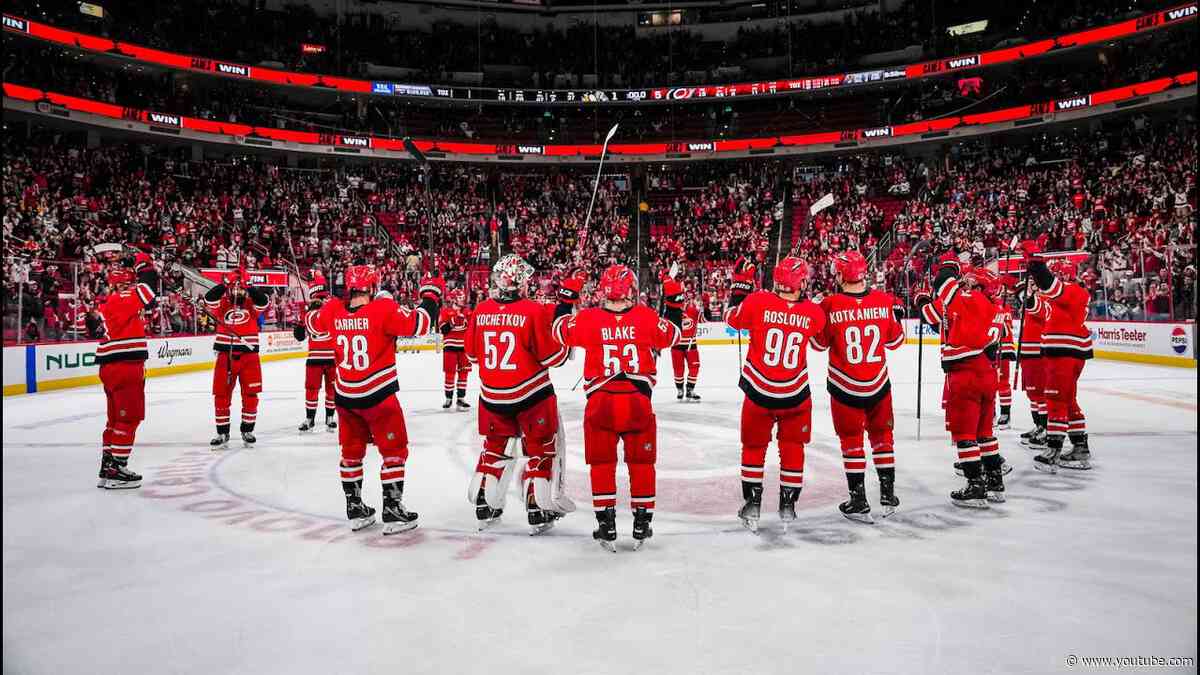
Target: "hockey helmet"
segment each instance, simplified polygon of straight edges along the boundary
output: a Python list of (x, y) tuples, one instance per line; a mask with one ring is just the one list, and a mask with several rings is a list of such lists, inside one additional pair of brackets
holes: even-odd
[(637, 280), (635, 275), (626, 265), (611, 265), (602, 273), (598, 287), (606, 300), (620, 300), (629, 299), (637, 293)]
[(1052, 273), (1061, 279), (1074, 280), (1078, 273), (1078, 267), (1076, 263), (1067, 258), (1057, 258), (1050, 261), (1047, 266)]
[(347, 268), (345, 275), (345, 285), (348, 291), (352, 291), (371, 292), (379, 284), (379, 276), (375, 269), (372, 265), (352, 265)]
[(134, 282), (134, 273), (129, 269), (124, 267), (114, 266), (107, 271), (106, 280), (110, 286), (115, 286), (123, 284), (128, 284)]
[(809, 265), (802, 259), (797, 257), (789, 256), (780, 260), (774, 268), (772, 276), (776, 290), (787, 292), (797, 292), (804, 288), (809, 276)]
[(867, 270), (867, 262), (861, 253), (855, 250), (850, 250), (835, 255), (833, 259), (833, 266), (836, 274), (842, 283), (856, 283), (864, 280)]

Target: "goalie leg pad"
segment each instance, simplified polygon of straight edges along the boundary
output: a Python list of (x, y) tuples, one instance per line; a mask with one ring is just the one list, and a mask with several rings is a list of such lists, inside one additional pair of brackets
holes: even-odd
[(503, 436), (486, 436), (484, 442), (484, 448), (480, 455), (476, 468), (468, 488), (467, 499), (473, 505), (482, 486), (486, 502), (493, 509), (503, 509), (506, 491), (516, 468), (515, 456), (507, 453), (510, 444), (515, 443), (517, 439)]

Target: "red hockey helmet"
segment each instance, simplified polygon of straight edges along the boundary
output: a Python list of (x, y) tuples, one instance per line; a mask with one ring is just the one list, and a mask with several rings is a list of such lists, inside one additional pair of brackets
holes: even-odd
[(107, 283), (111, 286), (116, 286), (122, 284), (128, 284), (134, 282), (134, 274), (130, 269), (123, 267), (111, 267), (107, 273), (106, 278)]
[(867, 261), (861, 253), (855, 250), (850, 250), (835, 255), (833, 259), (834, 270), (842, 283), (856, 283), (864, 280), (867, 270)]
[(375, 268), (371, 265), (352, 265), (347, 268), (345, 275), (345, 285), (348, 291), (372, 292), (379, 282), (379, 278)]
[(637, 290), (637, 284), (636, 275), (625, 265), (612, 265), (602, 273), (598, 286), (606, 300), (622, 300), (630, 298)]
[(779, 261), (775, 266), (772, 277), (776, 289), (786, 292), (798, 292), (804, 287), (809, 277), (809, 266), (804, 260), (796, 257), (788, 256)]
[(995, 273), (983, 267), (972, 267), (968, 275), (973, 279), (974, 284), (987, 296), (994, 299), (998, 296), (1001, 284), (999, 276)]
[(313, 277), (309, 285), (309, 289), (311, 297), (316, 298), (321, 298), (329, 296), (329, 289), (326, 280), (323, 276), (318, 274)]
[(1052, 259), (1048, 264), (1048, 268), (1053, 274), (1061, 279), (1066, 279), (1071, 280), (1075, 279), (1078, 273), (1078, 267), (1076, 263), (1066, 258)]

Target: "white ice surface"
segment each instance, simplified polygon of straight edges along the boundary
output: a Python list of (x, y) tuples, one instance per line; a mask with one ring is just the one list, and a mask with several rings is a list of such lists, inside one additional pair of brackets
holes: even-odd
[[(1197, 460), (1196, 371), (1099, 361), (1088, 362), (1081, 387), (1096, 469), (1047, 477), (1031, 469), (1032, 455), (1015, 441), (1029, 420), (1024, 396), (1016, 395), (1014, 430), (1001, 433), (1002, 450), (1012, 464), (1008, 503), (980, 513), (954, 508), (946, 495), (959, 485), (939, 406), (942, 378), (932, 351), (925, 354), (923, 441), (915, 440), (915, 346), (891, 356), (896, 408), (896, 456), (901, 513), (875, 527), (846, 522), (835, 509), (846, 489), (824, 389), (825, 358), (811, 355), (816, 406), (798, 526), (784, 536), (774, 515), (776, 456), (769, 455), (764, 527), (758, 537), (740, 529), (734, 516), (740, 500), (736, 347), (702, 347), (701, 404), (676, 403), (666, 356), (655, 401), (661, 430), (656, 535), (641, 552), (630, 552), (627, 488), (622, 484), (619, 519), (622, 551), (610, 555), (594, 544), (581, 437), (582, 392), (571, 392), (580, 361), (554, 373), (569, 441), (569, 488), (582, 509), (544, 537), (529, 538), (517, 500), (495, 531), (477, 536), (465, 491), (478, 448), (474, 414), (441, 411), (440, 355), (402, 355), (403, 403), (411, 439), (406, 504), (422, 516), (419, 530), (384, 539), (378, 527), (351, 534), (345, 524), (334, 435), (301, 435), (303, 361), (266, 363), (257, 448), (213, 454), (209, 373), (150, 379), (148, 420), (140, 430), (131, 466), (147, 476), (142, 490), (104, 491), (95, 488), (105, 400), (99, 387), (7, 398), (3, 402), (3, 666), (4, 673), (842, 673), (1066, 673), (1066, 656), (1197, 656)], [(377, 505), (379, 457), (369, 449), (365, 495)], [(868, 495), (878, 500), (873, 471), (869, 471)]]

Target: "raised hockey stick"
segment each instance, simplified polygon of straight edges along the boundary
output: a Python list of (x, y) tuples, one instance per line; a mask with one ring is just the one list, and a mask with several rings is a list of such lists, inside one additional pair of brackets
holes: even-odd
[(590, 239), (590, 221), (595, 199), (598, 191), (598, 186), (607, 149), (609, 143), (617, 131), (619, 124), (615, 123), (607, 133), (603, 143), (592, 193), (585, 219), (585, 224), (584, 249)]
[(923, 339), (925, 322), (922, 314), (918, 310), (918, 362), (917, 385), (916, 410), (917, 426), (917, 440), (919, 441), (921, 437), (922, 388), (923, 382)]
[[(809, 209), (810, 219), (827, 208), (835, 204), (835, 197), (831, 192), (824, 196), (812, 204)], [(795, 256), (798, 250), (799, 241), (789, 250), (789, 256)]]

